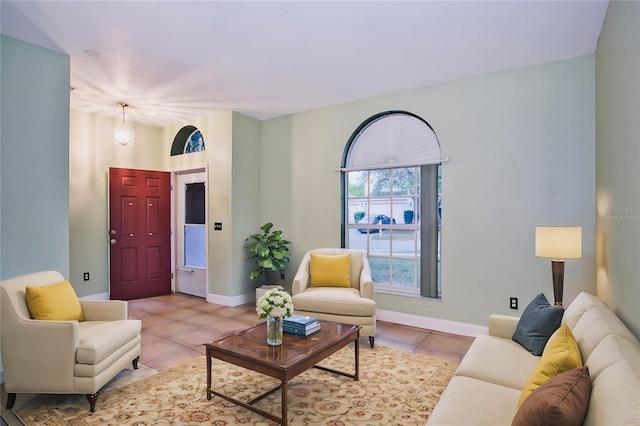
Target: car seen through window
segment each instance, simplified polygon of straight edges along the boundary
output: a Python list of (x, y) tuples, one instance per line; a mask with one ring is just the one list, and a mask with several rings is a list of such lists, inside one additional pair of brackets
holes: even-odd
[[(356, 223), (365, 223), (373, 225), (385, 225), (396, 224), (396, 220), (387, 216), (383, 214), (377, 214), (370, 217), (366, 215)], [(380, 228), (358, 228), (359, 233), (376, 233), (380, 232)]]

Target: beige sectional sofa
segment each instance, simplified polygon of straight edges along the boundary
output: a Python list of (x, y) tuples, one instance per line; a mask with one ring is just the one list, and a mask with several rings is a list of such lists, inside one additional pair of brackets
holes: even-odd
[[(489, 319), (489, 334), (477, 337), (462, 361), (427, 422), (430, 426), (443, 425), (510, 425), (518, 410), (518, 402), (522, 389), (536, 367), (540, 359), (512, 340), (519, 318), (493, 314)], [(577, 342), (584, 365), (588, 367), (592, 386), (584, 425), (608, 425), (613, 426), (640, 425), (640, 343), (603, 301), (590, 294), (582, 292), (566, 309), (562, 320), (571, 330)]]

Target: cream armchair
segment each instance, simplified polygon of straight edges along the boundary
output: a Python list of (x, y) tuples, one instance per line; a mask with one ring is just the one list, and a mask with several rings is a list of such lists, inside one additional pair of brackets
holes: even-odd
[(5, 380), (5, 389), (8, 394), (7, 409), (11, 409), (15, 402), (17, 393), (85, 394), (94, 412), (99, 390), (131, 362), (136, 370), (141, 348), (141, 321), (127, 319), (127, 303), (123, 301), (80, 301), (84, 321), (33, 320), (25, 300), (25, 286), (45, 286), (55, 284), (65, 280), (59, 272), (45, 271), (16, 277), (0, 283), (1, 314), (1, 346)]
[[(373, 286), (368, 258), (362, 250), (348, 249), (325, 248), (311, 250), (305, 254), (293, 281), (292, 298), (295, 314), (311, 316), (323, 320), (359, 325), (361, 325), (360, 336), (368, 336), (371, 348), (373, 348), (376, 331), (376, 304), (373, 298)], [(350, 287), (325, 287), (311, 286), (311, 253), (321, 255), (335, 255), (350, 254)]]

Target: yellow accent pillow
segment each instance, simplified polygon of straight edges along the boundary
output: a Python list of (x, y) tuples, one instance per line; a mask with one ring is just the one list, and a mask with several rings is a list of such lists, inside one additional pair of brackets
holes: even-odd
[(83, 315), (80, 303), (76, 294), (72, 286), (68, 280), (59, 283), (47, 286), (36, 287), (32, 286), (26, 286), (26, 303), (33, 319), (40, 320), (72, 320), (83, 321)]
[(311, 253), (311, 287), (351, 287), (350, 282), (350, 254), (338, 255), (319, 255)]
[(519, 400), (518, 409), (522, 405), (524, 401), (532, 392), (551, 378), (566, 371), (583, 366), (582, 360), (579, 348), (575, 339), (569, 327), (566, 324), (559, 327), (552, 335), (545, 346), (539, 362), (533, 373), (524, 387)]

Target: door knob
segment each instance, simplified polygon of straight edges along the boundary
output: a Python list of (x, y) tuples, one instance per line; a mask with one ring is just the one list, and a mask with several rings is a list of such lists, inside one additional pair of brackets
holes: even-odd
[(111, 231), (110, 229), (110, 234), (113, 235), (117, 234), (116, 233), (116, 230), (112, 229)]
[(117, 240), (115, 239), (111, 239), (110, 242), (111, 246), (112, 245), (116, 244)]

